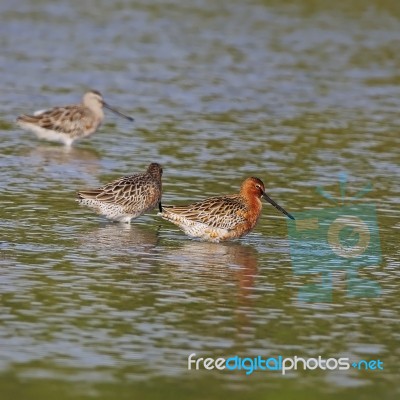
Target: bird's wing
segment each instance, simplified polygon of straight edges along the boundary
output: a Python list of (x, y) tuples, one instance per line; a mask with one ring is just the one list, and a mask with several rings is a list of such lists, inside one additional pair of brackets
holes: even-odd
[(33, 115), (22, 115), (18, 117), (17, 122), (29, 123), (34, 124), (42, 128), (72, 135), (81, 133), (86, 131), (92, 127), (94, 123), (93, 117), (88, 109), (79, 105), (70, 105), (72, 106), (59, 107), (55, 107), (49, 110), (45, 110), (41, 113), (37, 112)]
[(192, 221), (203, 223), (211, 227), (216, 227), (230, 230), (234, 228), (239, 224), (246, 222), (247, 207), (239, 200), (237, 195), (228, 196), (214, 197), (185, 206), (163, 206), (163, 209), (169, 212), (186, 218)]
[(143, 174), (139, 174), (121, 178), (96, 189), (83, 190), (78, 193), (78, 197), (83, 198), (97, 200), (106, 203), (110, 203), (119, 205), (123, 207), (130, 207), (141, 204), (150, 197), (159, 197), (158, 190), (155, 183), (150, 181), (143, 176)]

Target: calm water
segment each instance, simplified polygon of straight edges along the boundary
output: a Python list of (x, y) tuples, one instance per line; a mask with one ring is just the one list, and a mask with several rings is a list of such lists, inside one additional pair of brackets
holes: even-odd
[[(1, 168), (0, 191), (0, 387), (1, 399), (135, 399), (219, 399), (228, 394), (231, 398), (322, 399), (393, 399), (399, 396), (400, 355), (399, 256), (400, 150), (400, 4), (392, 0), (318, 2), (310, 0), (281, 2), (249, 0), (94, 1), (2, 0), (0, 4), (0, 164)], [(164, 164), (164, 203), (202, 199), (206, 195), (235, 192), (245, 177), (255, 175), (266, 181), (270, 196), (294, 214), (333, 206), (315, 188), (321, 187), (333, 196), (340, 196), (338, 174), (347, 173), (346, 201), (369, 183), (374, 188), (354, 203), (375, 204), (382, 259), (363, 268), (359, 276), (371, 285), (364, 290), (354, 290), (354, 277), (335, 269), (325, 297), (303, 300), (301, 293), (325, 274), (324, 256), (312, 250), (316, 242), (326, 240), (327, 225), (322, 224), (314, 239), (303, 241), (290, 251), (287, 220), (267, 205), (258, 226), (250, 236), (228, 244), (209, 244), (189, 240), (175, 227), (149, 214), (129, 227), (107, 222), (75, 204), (75, 191), (143, 170), (153, 160)], [(79, 143), (71, 151), (41, 141), (14, 126), (17, 114), (78, 101), (87, 88), (99, 89), (110, 103), (136, 118), (133, 125), (108, 113), (105, 126), (90, 139)], [(202, 357), (256, 356), (349, 357), (354, 360), (377, 359), (384, 361), (384, 371), (292, 371), (283, 377), (279, 372), (256, 372), (247, 377), (243, 371), (187, 371), (187, 356), (193, 352)], [(300, 253), (302, 263), (291, 262)]]

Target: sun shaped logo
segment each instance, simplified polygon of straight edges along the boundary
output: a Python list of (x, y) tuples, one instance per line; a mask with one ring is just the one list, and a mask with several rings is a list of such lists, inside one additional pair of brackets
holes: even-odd
[(330, 301), (333, 287), (332, 283), (334, 271), (345, 271), (349, 296), (376, 296), (380, 291), (376, 282), (358, 277), (358, 269), (379, 265), (381, 261), (381, 256), (379, 235), (375, 204), (358, 200), (372, 190), (372, 185), (368, 184), (354, 195), (348, 195), (348, 175), (342, 172), (339, 176), (339, 195), (335, 196), (321, 187), (316, 188), (317, 193), (323, 196), (332, 206), (325, 208), (294, 213), (296, 220), (287, 221), (292, 265), (296, 274), (319, 274), (320, 280), (318, 284), (308, 285), (300, 290), (299, 295), (303, 300), (312, 301)]
[[(364, 253), (370, 242), (371, 237), (368, 225), (361, 219), (357, 216), (346, 215), (339, 216), (330, 224), (327, 234), (327, 240), (333, 252), (341, 257), (348, 258), (352, 258), (357, 257)], [(354, 196), (347, 199), (346, 195), (347, 183), (347, 173), (339, 173), (339, 183), (340, 197), (335, 197), (327, 192), (321, 187), (317, 187), (317, 192), (325, 198), (339, 206), (344, 206), (346, 202), (351, 203), (359, 199), (373, 189), (370, 183), (367, 185)]]

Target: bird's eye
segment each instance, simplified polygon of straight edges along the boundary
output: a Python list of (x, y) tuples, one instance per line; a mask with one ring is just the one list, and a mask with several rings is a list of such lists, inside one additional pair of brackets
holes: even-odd
[(260, 184), (256, 184), (255, 186), (256, 188), (261, 194), (264, 193), (264, 189)]

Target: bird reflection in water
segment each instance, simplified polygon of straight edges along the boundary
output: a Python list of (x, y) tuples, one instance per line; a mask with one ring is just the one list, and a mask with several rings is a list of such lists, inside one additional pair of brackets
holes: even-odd
[[(255, 281), (258, 269), (258, 253), (254, 247), (236, 242), (232, 242), (221, 244), (209, 242), (193, 241), (185, 241), (182, 245), (169, 251), (167, 255), (168, 263), (174, 266), (171, 270), (174, 282), (181, 281), (187, 283), (190, 275), (190, 285), (197, 289), (206, 291), (210, 296), (226, 297), (224, 301), (232, 302), (236, 304), (235, 310), (239, 327), (248, 326), (251, 313)], [(231, 288), (227, 293), (227, 287)], [(230, 303), (226, 307), (232, 307)]]
[[(240, 342), (241, 334), (252, 328), (252, 317), (254, 313), (255, 281), (258, 271), (258, 252), (253, 246), (232, 242), (222, 244), (192, 241), (178, 242), (165, 242), (156, 229), (152, 229), (151, 216), (146, 216), (141, 224), (120, 224), (107, 222), (93, 230), (84, 232), (80, 238), (80, 252), (98, 260), (104, 268), (114, 267), (121, 271), (121, 267), (127, 267), (131, 271), (140, 271), (147, 273), (131, 284), (139, 286), (152, 275), (151, 284), (159, 286), (161, 291), (155, 297), (161, 299), (164, 291), (169, 294), (162, 301), (170, 301), (180, 307), (186, 302), (203, 304), (205, 301), (211, 307), (205, 318), (217, 317), (228, 310), (234, 314), (235, 335)], [(126, 272), (118, 279), (126, 279)], [(189, 306), (186, 312), (191, 313)]]
[[(89, 185), (93, 179), (92, 176), (97, 176), (101, 173), (100, 155), (96, 150), (70, 147), (63, 147), (51, 145), (39, 145), (29, 150), (29, 157), (34, 160), (33, 165), (40, 169), (44, 169), (51, 175), (53, 173), (61, 176), (65, 178), (66, 174), (72, 178), (77, 177), (82, 178), (82, 175), (87, 174), (89, 178)], [(93, 181), (93, 184), (97, 184), (97, 181)], [(47, 168), (52, 168), (48, 172)]]
[(158, 245), (158, 231), (154, 229), (149, 229), (147, 226), (139, 224), (123, 224), (106, 222), (93, 230), (84, 232), (79, 239), (81, 245), (81, 249), (97, 256), (103, 256), (109, 259), (118, 260), (131, 266), (134, 260), (132, 256), (138, 257), (140, 255), (148, 256), (153, 253), (153, 249)]

